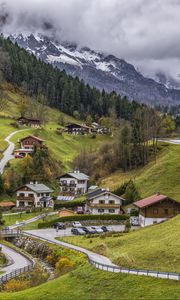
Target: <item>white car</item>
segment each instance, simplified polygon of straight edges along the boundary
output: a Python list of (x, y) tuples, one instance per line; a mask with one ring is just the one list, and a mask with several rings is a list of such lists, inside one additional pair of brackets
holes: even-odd
[(111, 226), (107, 226), (108, 231), (113, 232), (114, 230)]
[(92, 230), (93, 229), (98, 233), (103, 233), (104, 232), (100, 227), (96, 226), (91, 226)]
[(74, 222), (73, 222), (72, 226), (76, 228), (82, 227), (82, 224), (80, 222), (76, 221)]

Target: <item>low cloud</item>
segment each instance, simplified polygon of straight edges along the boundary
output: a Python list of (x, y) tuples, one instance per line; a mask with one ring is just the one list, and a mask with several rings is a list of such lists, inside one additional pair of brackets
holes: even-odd
[(132, 62), (146, 74), (161, 70), (175, 77), (180, 73), (180, 45), (179, 41), (180, 15), (180, 0), (135, 0), (131, 1), (123, 0), (25, 0), (5, 0), (0, 2), (0, 26), (4, 32), (13, 33), (17, 33), (24, 32), (28, 33), (33, 32), (46, 32), (46, 34), (52, 34), (60, 40), (68, 40), (77, 43), (82, 46), (88, 46), (96, 50), (113, 54), (130, 62)]

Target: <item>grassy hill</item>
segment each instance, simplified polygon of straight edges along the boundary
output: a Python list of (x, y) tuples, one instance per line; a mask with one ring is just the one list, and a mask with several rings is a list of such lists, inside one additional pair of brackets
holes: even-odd
[(102, 180), (101, 185), (110, 187), (112, 190), (124, 183), (126, 181), (133, 179), (137, 186), (141, 197), (149, 196), (157, 192), (163, 193), (179, 201), (180, 201), (180, 145), (172, 145), (162, 144), (163, 149), (158, 156), (156, 162), (154, 161), (151, 162), (143, 168), (124, 173), (120, 172), (115, 173)]
[(55, 279), (36, 287), (27, 289), (23, 291), (7, 293), (1, 292), (0, 295), (0, 300), (42, 300), (70, 300), (68, 299), (77, 300), (108, 300), (110, 299), (115, 300), (119, 299), (133, 300), (142, 299), (147, 300), (151, 299), (168, 300), (172, 299), (176, 300), (180, 299), (180, 287), (179, 282), (170, 280), (151, 278), (140, 276), (113, 273), (99, 270), (97, 270), (88, 263), (82, 255), (71, 251), (70, 253), (72, 261), (76, 261), (76, 269)]
[(92, 239), (85, 237), (64, 237), (63, 240), (79, 246), (87, 248), (111, 258), (113, 262), (121, 266), (123, 266), (135, 268), (174, 272), (180, 273), (180, 263), (179, 256), (180, 258), (179, 238), (180, 218), (180, 214), (178, 216), (166, 222), (156, 225), (155, 225), (126, 234), (119, 234), (119, 236), (101, 238), (103, 237), (92, 238)]
[[(48, 121), (42, 129), (38, 130), (29, 129), (23, 132), (20, 132), (13, 137), (12, 141), (16, 143), (18, 139), (23, 137), (29, 134), (35, 134), (44, 140), (54, 158), (59, 161), (61, 161), (65, 169), (68, 169), (73, 159), (82, 149), (86, 148), (90, 149), (94, 148), (97, 149), (101, 143), (110, 138), (106, 136), (97, 136), (96, 139), (93, 139), (89, 136), (76, 136), (65, 134), (59, 136), (56, 132), (56, 128), (62, 126), (58, 125), (58, 120), (61, 115), (66, 123), (71, 122), (78, 122), (74, 118), (67, 115), (55, 109), (47, 107), (47, 117)], [(11, 132), (17, 130), (11, 124), (19, 115), (19, 111), (18, 106), (21, 99), (33, 105), (33, 99), (25, 96), (21, 92), (10, 85), (5, 86), (6, 90), (7, 105), (1, 113), (0, 111), (0, 125), (1, 129), (0, 134), (0, 152), (3, 152), (7, 146), (7, 142), (4, 142), (4, 138)], [(19, 160), (12, 161), (12, 165), (15, 166), (20, 163)]]

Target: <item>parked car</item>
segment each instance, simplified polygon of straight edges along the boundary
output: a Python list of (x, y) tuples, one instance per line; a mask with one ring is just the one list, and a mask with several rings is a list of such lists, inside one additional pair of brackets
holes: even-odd
[(103, 233), (104, 232), (101, 228), (101, 227), (96, 226), (92, 226), (92, 230), (93, 228), (96, 232), (97, 233)]
[(88, 234), (89, 232), (88, 228), (83, 226), (80, 228), (85, 231), (84, 232)]
[(73, 222), (72, 226), (76, 228), (82, 227), (81, 223), (77, 221), (76, 221), (74, 222)]
[(62, 229), (66, 229), (66, 227), (64, 223), (60, 222), (56, 222), (53, 226), (55, 228), (57, 228), (61, 230)]
[(84, 230), (80, 228), (72, 228), (71, 231), (74, 235), (82, 235), (86, 234)]
[(107, 226), (108, 231), (113, 232), (114, 230), (111, 226)]
[(107, 227), (108, 226), (101, 226), (101, 228), (103, 231), (104, 232), (108, 232), (109, 231)]
[(96, 230), (91, 227), (87, 227), (85, 228), (89, 231), (86, 233), (90, 234), (94, 234), (97, 233)]

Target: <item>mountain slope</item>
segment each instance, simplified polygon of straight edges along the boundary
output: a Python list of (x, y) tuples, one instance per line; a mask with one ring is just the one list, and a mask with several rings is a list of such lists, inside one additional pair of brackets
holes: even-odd
[(66, 42), (62, 42), (60, 43), (43, 36), (39, 35), (34, 36), (33, 34), (27, 36), (19, 35), (11, 35), (10, 37), (11, 41), (16, 42), (21, 47), (34, 54), (39, 58), (47, 63), (50, 63), (62, 70), (64, 69), (67, 73), (73, 76), (77, 76), (82, 79), (87, 83), (101, 90), (105, 89), (108, 93), (114, 90), (123, 96), (127, 96), (131, 100), (135, 99), (150, 104), (160, 104), (164, 105), (180, 103), (180, 90), (173, 89), (169, 89), (163, 84), (159, 83), (152, 79), (146, 78), (135, 69), (133, 65), (127, 63), (127, 62), (112, 55), (107, 55), (93, 51), (87, 47), (79, 48), (77, 45)]

